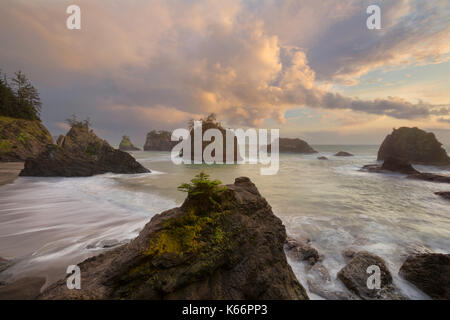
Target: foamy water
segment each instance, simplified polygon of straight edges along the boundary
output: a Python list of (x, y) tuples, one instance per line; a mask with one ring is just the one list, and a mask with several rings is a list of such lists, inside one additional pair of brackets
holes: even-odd
[[(258, 165), (186, 165), (176, 166), (171, 163), (169, 153), (155, 152), (138, 152), (132, 153), (141, 163), (152, 170), (152, 174), (128, 175), (109, 174), (86, 178), (19, 178), (12, 184), (0, 187), (0, 257), (16, 259), (16, 264), (0, 275), (0, 281), (30, 275), (46, 276), (49, 283), (63, 276), (68, 265), (77, 263), (88, 257), (106, 250), (105, 244), (120, 243), (133, 239), (153, 215), (180, 204), (186, 196), (175, 188), (203, 170), (226, 183), (232, 183), (237, 176), (249, 176), (286, 226), (289, 235), (308, 238), (324, 257), (323, 263), (329, 271), (333, 280), (328, 289), (346, 291), (335, 275), (345, 264), (341, 252), (348, 248), (371, 251), (385, 259), (398, 287), (410, 298), (417, 299), (426, 297), (398, 276), (398, 270), (408, 254), (421, 248), (448, 253), (450, 248), (450, 213), (448, 201), (433, 194), (437, 191), (450, 191), (449, 185), (404, 179), (402, 175), (369, 173), (358, 171), (363, 165), (375, 162), (377, 146), (316, 146), (320, 154), (308, 155), (281, 154), (279, 174), (272, 176), (261, 176)], [(307, 288), (308, 275), (302, 263), (289, 260), (299, 280)], [(449, 170), (420, 166), (420, 170), (450, 175)], [(341, 150), (357, 155), (349, 158), (333, 157), (334, 153)], [(328, 161), (316, 160), (321, 154), (330, 157)], [(310, 294), (313, 299), (320, 297)]]

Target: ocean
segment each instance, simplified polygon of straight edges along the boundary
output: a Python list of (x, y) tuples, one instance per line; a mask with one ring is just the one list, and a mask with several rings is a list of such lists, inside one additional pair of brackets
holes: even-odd
[[(324, 257), (323, 264), (330, 272), (332, 279), (329, 289), (346, 290), (335, 275), (345, 264), (342, 251), (349, 248), (368, 251), (380, 256), (386, 261), (396, 284), (405, 295), (412, 299), (428, 298), (421, 292), (398, 276), (398, 271), (406, 256), (416, 250), (428, 250), (445, 253), (450, 252), (450, 207), (448, 201), (433, 194), (438, 191), (450, 191), (450, 186), (443, 184), (403, 179), (405, 175), (367, 173), (359, 170), (363, 165), (375, 163), (378, 146), (313, 146), (320, 153), (311, 155), (281, 154), (279, 173), (272, 176), (260, 176), (260, 165), (173, 165), (168, 152), (132, 152), (133, 156), (153, 172), (149, 174), (128, 175), (107, 174), (84, 178), (46, 178), (20, 177), (13, 183), (0, 187), (0, 257), (14, 259), (15, 264), (0, 275), (0, 281), (12, 280), (26, 276), (47, 276), (47, 285), (63, 277), (68, 265), (76, 264), (89, 257), (100, 253), (117, 244), (123, 243), (135, 237), (152, 216), (182, 203), (186, 195), (177, 190), (177, 186), (191, 179), (202, 170), (226, 184), (233, 183), (236, 177), (248, 175), (273, 208), (273, 212), (282, 220), (289, 236), (311, 239), (311, 243)], [(308, 274), (303, 263), (288, 259), (300, 282), (307, 288)], [(450, 175), (450, 169), (439, 169), (435, 167), (415, 166), (420, 171)], [(353, 153), (355, 157), (334, 157), (333, 154), (341, 150)], [(316, 160), (321, 155), (328, 157), (328, 161)], [(311, 299), (321, 298), (309, 292)]]

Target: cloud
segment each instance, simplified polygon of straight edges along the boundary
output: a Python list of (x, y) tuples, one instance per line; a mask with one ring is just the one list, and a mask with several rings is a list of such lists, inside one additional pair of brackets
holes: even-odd
[(423, 101), (413, 103), (397, 97), (382, 97), (369, 101), (329, 91), (320, 81), (352, 83), (361, 75), (375, 68), (422, 63), (435, 63), (445, 60), (449, 50), (449, 25), (441, 22), (445, 10), (441, 12), (444, 1), (422, 4), (417, 1), (392, 1), (382, 6), (384, 31), (370, 33), (365, 27), (365, 9), (360, 1), (334, 1), (320, 2), (283, 0), (246, 1), (232, 0), (227, 1), (173, 0), (95, 2), (84, 0), (77, 1), (82, 10), (82, 31), (70, 31), (65, 28), (65, 9), (69, 2), (5, 0), (0, 15), (1, 60), (11, 70), (22, 69), (31, 76), (43, 94), (45, 119), (55, 123), (75, 112), (90, 116), (98, 126), (113, 131), (142, 131), (155, 127), (176, 126), (189, 118), (212, 112), (231, 123), (253, 125), (261, 125), (265, 119), (274, 119), (283, 124), (285, 111), (298, 106), (335, 110), (347, 110), (374, 115), (383, 115), (400, 119), (423, 119), (450, 114), (448, 109), (436, 107)]

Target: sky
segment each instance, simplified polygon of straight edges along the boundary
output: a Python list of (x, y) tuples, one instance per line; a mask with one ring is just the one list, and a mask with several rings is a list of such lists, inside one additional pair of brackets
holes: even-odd
[[(81, 119), (90, 117), (95, 133), (117, 146), (123, 134), (127, 134), (136, 145), (143, 145), (147, 131), (185, 127), (189, 119), (198, 119), (214, 111), (225, 126), (236, 128), (279, 128), (281, 137), (301, 138), (312, 144), (379, 144), (392, 129), (403, 126), (416, 126), (435, 133), (439, 140), (450, 146), (450, 2), (446, 0), (230, 0), (224, 1), (198, 0), (0, 0), (0, 69), (10, 75), (21, 69), (39, 90), (43, 104), (42, 120), (54, 136), (65, 133), (68, 128), (65, 120), (74, 113)], [(66, 26), (66, 7), (76, 3), (81, 9), (81, 30), (69, 30)], [(366, 25), (368, 6), (374, 4), (381, 8), (381, 30), (369, 30)]]

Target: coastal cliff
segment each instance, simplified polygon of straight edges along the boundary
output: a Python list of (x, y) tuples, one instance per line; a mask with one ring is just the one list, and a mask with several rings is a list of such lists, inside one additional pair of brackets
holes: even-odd
[(303, 299), (308, 299), (305, 289), (298, 281), (287, 261), (283, 248), (286, 238), (285, 228), (280, 219), (273, 214), (270, 206), (249, 178), (243, 177), (236, 179), (234, 184), (223, 187), (218, 185), (218, 181), (209, 181), (206, 175), (199, 174), (192, 184), (181, 186), (189, 191), (188, 196), (181, 207), (171, 209), (153, 217), (140, 233), (138, 237), (128, 244), (86, 260), (79, 264), (83, 278), (81, 290), (67, 290), (66, 281), (62, 280), (51, 286), (41, 295), (40, 299)]
[(45, 149), (45, 146), (52, 143), (52, 138), (49, 132), (39, 120), (18, 119), (9, 117), (0, 116), (0, 161), (6, 161), (10, 162), (15, 161), (23, 161), (30, 157), (35, 156)]

